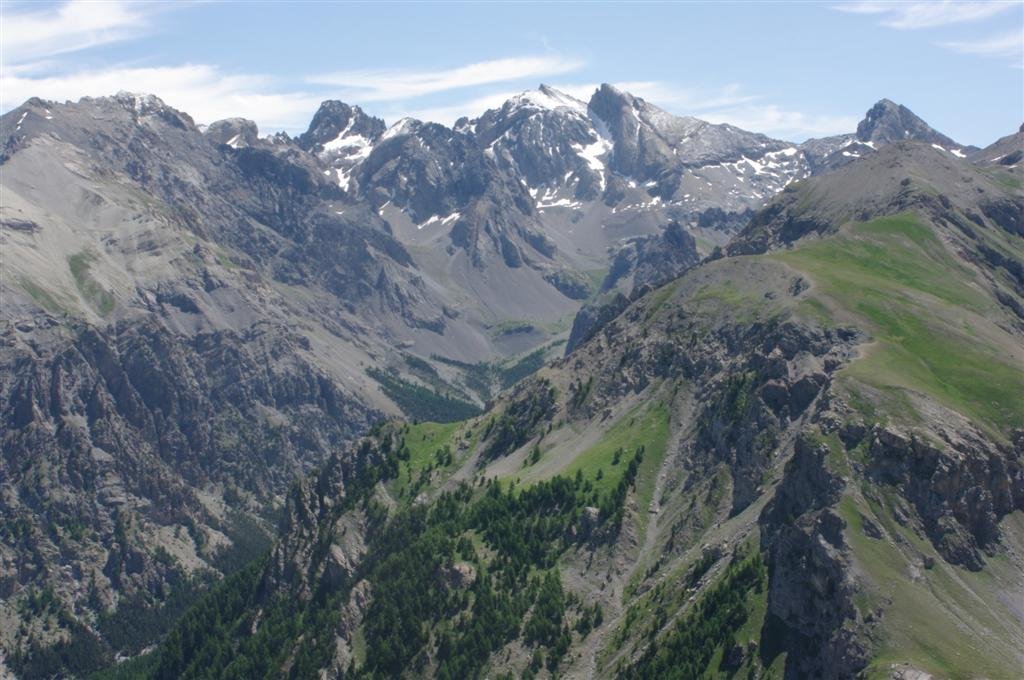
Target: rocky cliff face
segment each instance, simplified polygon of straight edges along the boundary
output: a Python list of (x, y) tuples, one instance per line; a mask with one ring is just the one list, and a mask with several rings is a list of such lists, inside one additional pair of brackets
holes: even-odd
[(611, 266), (600, 287), (600, 296), (584, 305), (574, 319), (565, 350), (567, 354), (593, 335), (597, 330), (624, 310), (629, 301), (670, 281), (698, 263), (699, 257), (694, 238), (677, 222), (671, 222), (662, 234), (636, 238), (625, 243), (614, 255)]
[(882, 99), (873, 106), (859, 124), (856, 133), (857, 139), (864, 143), (885, 144), (909, 139), (939, 146), (949, 150), (955, 149), (959, 151), (963, 148), (948, 137), (936, 131), (906, 107), (895, 103), (887, 99)]
[[(59, 670), (62, 661), (37, 652), (21, 660), (17, 652), (64, 637), (63, 660), (79, 659), (79, 673), (109, 662), (112, 652), (135, 654), (162, 628), (152, 617), (173, 616), (203, 582), (255, 558), (274, 530), (274, 509), (295, 475), (302, 475), (379, 417), (326, 373), (300, 358), (302, 338), (269, 324), (241, 331), (200, 332), (186, 339), (151, 321), (122, 324), (104, 331), (88, 326), (72, 327), (60, 340), (12, 329), (6, 333), (0, 392), (4, 404), (0, 502), (6, 522), (0, 557), (0, 588), (12, 614), (17, 606), (26, 625), (4, 631), (4, 644), (27, 677)], [(24, 600), (44, 594), (52, 603), (47, 609), (25, 610)], [(140, 619), (138, 636), (118, 629)]]
[[(114, 652), (134, 653), (149, 643), (204, 583), (252, 558), (267, 543), (277, 502), (296, 474), (304, 474), (344, 442), (361, 432), (389, 406), (351, 376), (367, 346), (342, 299), (384, 316), (405, 315), (414, 323), (439, 317), (418, 305), (423, 297), (397, 281), (408, 271), (409, 257), (374, 214), (350, 221), (325, 209), (324, 198), (339, 195), (336, 185), (324, 183), (311, 161), (256, 139), (245, 121), (228, 121), (202, 134), (187, 117), (151, 98), (123, 96), (58, 107), (34, 100), (5, 118), (6, 159), (3, 246), (16, 263), (3, 277), (2, 458), (3, 513), (13, 521), (4, 534), (1, 565), (5, 617), (16, 616), (24, 625), (3, 628), (4, 647), (26, 675), (58, 673), (76, 658), (85, 670), (109, 660)], [(285, 290), (299, 277), (316, 292), (301, 304)], [(137, 618), (136, 631), (115, 622)]]

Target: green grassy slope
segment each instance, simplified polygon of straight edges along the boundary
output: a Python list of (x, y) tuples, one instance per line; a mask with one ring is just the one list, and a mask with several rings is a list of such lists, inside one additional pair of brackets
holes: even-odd
[(994, 322), (999, 316), (995, 302), (979, 289), (974, 272), (953, 258), (934, 232), (912, 213), (851, 225), (832, 238), (816, 241), (773, 256), (808, 275), (818, 288), (814, 297), (840, 323), (852, 322), (868, 331), (877, 344), (869, 348), (866, 356), (849, 367), (848, 377), (882, 389), (917, 390), (997, 431), (1024, 423), (1024, 361), (1019, 342)]

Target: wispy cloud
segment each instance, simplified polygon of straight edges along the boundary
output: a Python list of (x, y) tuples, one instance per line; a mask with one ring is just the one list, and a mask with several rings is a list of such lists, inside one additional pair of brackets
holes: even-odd
[(944, 47), (962, 53), (989, 56), (1015, 58), (1019, 64), (1024, 56), (1024, 31), (1019, 30), (968, 41), (954, 41), (939, 43)]
[(747, 130), (764, 133), (774, 137), (801, 142), (812, 137), (819, 137), (845, 133), (855, 130), (859, 120), (859, 116), (809, 114), (797, 111), (789, 110), (774, 104), (750, 105), (726, 108), (704, 112), (700, 117), (715, 123), (727, 123)]
[[(1023, 6), (1019, 0), (1002, 0), (972, 1), (946, 0), (935, 2), (894, 2), (871, 0), (849, 2), (834, 6), (836, 10), (852, 13), (882, 16), (881, 25), (902, 30), (929, 29), (983, 20), (1012, 9), (1019, 14)], [(999, 33), (972, 40), (956, 40), (940, 42), (936, 44), (959, 53), (1011, 59), (1012, 67), (1024, 69), (1024, 34), (1018, 17), (1018, 28), (1008, 33)]]
[(755, 101), (758, 97), (749, 93), (743, 93), (739, 84), (730, 84), (717, 88), (707, 88), (701, 89), (681, 87), (657, 81), (616, 82), (616, 87), (645, 99), (662, 108), (695, 114), (706, 110), (738, 105)]
[(16, 11), (8, 7), (4, 10), (3, 45), (4, 61), (13, 64), (74, 52), (139, 36), (148, 31), (151, 15), (162, 6), (155, 4), (138, 4), (112, 0), (107, 2), (88, 2), (84, 0), (72, 0), (56, 7), (26, 11)]
[(230, 74), (213, 65), (189, 64), (146, 67), (116, 64), (94, 69), (78, 69), (72, 54), (92, 48), (142, 37), (155, 28), (158, 12), (182, 7), (185, 3), (68, 0), (61, 4), (43, 9), (27, 4), (28, 9), (4, 6), (2, 51), (4, 76), (0, 96), (0, 110), (7, 111), (33, 96), (55, 101), (76, 100), (84, 96), (110, 95), (123, 90), (155, 94), (169, 104), (192, 115), (199, 122), (209, 123), (222, 118), (241, 115), (253, 118), (266, 131), (303, 129), (322, 98), (293, 88), (284, 88), (272, 78), (256, 74)]
[(190, 114), (198, 122), (208, 123), (220, 119), (240, 115), (252, 118), (267, 132), (283, 129), (294, 131), (304, 128), (323, 97), (300, 91), (281, 91), (274, 79), (265, 76), (227, 74), (214, 66), (202, 64), (187, 64), (179, 66), (144, 68), (120, 67), (41, 77), (23, 77), (16, 75), (5, 77), (0, 108), (7, 110), (34, 96), (56, 101), (75, 100), (84, 96), (108, 95), (123, 90), (156, 94), (168, 104)]
[(429, 71), (403, 70), (395, 69), (346, 71), (312, 76), (307, 79), (310, 83), (333, 86), (341, 89), (339, 95), (363, 102), (408, 100), (423, 96), (457, 89), (532, 78), (541, 78), (568, 73), (580, 68), (585, 64), (579, 59), (546, 55), (508, 58), (479, 62), (449, 69)]
[(850, 13), (882, 15), (881, 23), (887, 27), (905, 30), (930, 28), (984, 19), (1020, 5), (1016, 2), (1005, 2), (997, 0), (977, 1), (946, 0), (935, 2), (906, 2), (866, 0), (865, 1), (844, 3), (834, 6), (837, 10)]

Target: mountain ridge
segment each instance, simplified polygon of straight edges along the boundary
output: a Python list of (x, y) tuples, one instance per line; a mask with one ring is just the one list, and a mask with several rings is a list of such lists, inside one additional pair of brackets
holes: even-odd
[[(570, 339), (563, 368), (580, 358), (577, 347), (611, 342), (609, 333), (629, 334), (621, 319), (640, 325), (666, 283), (721, 255), (763, 254), (809, 238), (833, 238), (848, 190), (828, 190), (842, 206), (804, 193), (804, 181), (828, 183), (832, 172), (867, 173), (857, 183), (870, 188), (881, 182), (857, 163), (916, 158), (909, 190), (886, 173), (903, 207), (942, 217), (963, 234), (985, 234), (994, 221), (1020, 236), (1019, 207), (1012, 199), (991, 200), (993, 180), (1011, 186), (1020, 164), (983, 161), (985, 176), (971, 174), (952, 151), (911, 144), (842, 146), (846, 140), (816, 140), (824, 161), (815, 172), (794, 146), (720, 125), (697, 147), (685, 145), (685, 130), (707, 128), (610, 89), (602, 97), (619, 107), (618, 138), (606, 120), (549, 88), (540, 92), (550, 109), (527, 97), (452, 128), (405, 119), (389, 127), (354, 106), (328, 103), (301, 143), (283, 134), (262, 139), (252, 122), (234, 118), (202, 128), (155, 97), (125, 93), (60, 106), (35, 99), (0, 118), (5, 180), (3, 314), (3, 509), (18, 531), (3, 534), (0, 587), (32, 611), (15, 646), (55, 673), (83, 647), (100, 660), (119, 650), (134, 655), (149, 642), (110, 628), (111, 616), (142, 610), (152, 617), (188, 583), (232, 571), (269, 541), (271, 513), (309, 499), (290, 499), (289, 480), (327, 464), (342, 444), (384, 416), (454, 417), (493, 401), (495, 389), (545, 363)], [(980, 287), (998, 300), (999, 314), (1024, 315), (1019, 264), (1004, 242), (986, 237), (957, 243), (992, 275)], [(527, 399), (488, 442), (494, 464), (510, 464), (507, 449), (542, 423)], [(568, 405), (538, 393), (539, 403), (594, 417), (653, 376), (628, 369), (603, 397)], [(774, 392), (773, 410), (802, 408), (818, 380), (796, 365), (800, 376)], [(986, 200), (945, 189), (922, 191), (932, 167), (987, 188)], [(783, 300), (803, 284), (767, 264), (768, 292)], [(700, 361), (713, 365), (741, 339), (729, 332)], [(800, 331), (801, 343), (850, 344), (851, 338)], [(727, 292), (689, 290), (699, 308), (709, 299), (736, 302)], [(956, 538), (966, 564), (985, 560), (967, 538)], [(718, 189), (686, 202), (687, 186), (710, 182)], [(746, 496), (756, 488), (757, 465), (739, 476)], [(889, 211), (885, 204), (856, 204), (866, 216)], [(752, 214), (769, 195), (783, 208)], [(808, 198), (809, 211), (790, 221), (800, 198)], [(616, 145), (623, 163), (635, 176), (617, 174)], [(545, 152), (549, 136), (564, 153)], [(387, 451), (372, 459), (391, 466)], [(584, 395), (582, 384), (562, 387)]]

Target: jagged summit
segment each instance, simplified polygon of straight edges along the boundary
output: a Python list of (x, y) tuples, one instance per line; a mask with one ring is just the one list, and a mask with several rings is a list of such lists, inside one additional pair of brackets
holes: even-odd
[(884, 145), (901, 141), (913, 141), (924, 142), (955, 156), (963, 158), (970, 152), (977, 150), (973, 147), (965, 146), (938, 132), (908, 108), (884, 97), (870, 108), (858, 125), (855, 133), (807, 140), (800, 146), (815, 174), (830, 171), (863, 157), (873, 154)]
[(905, 106), (896, 103), (888, 99), (882, 99), (869, 109), (864, 119), (858, 124), (856, 136), (859, 141), (884, 144), (902, 140), (911, 139), (935, 144), (947, 149), (955, 149), (960, 150), (962, 146), (950, 138), (938, 132)]
[(320, 152), (354, 146), (365, 149), (382, 135), (386, 128), (384, 121), (378, 118), (367, 115), (360, 106), (353, 106), (337, 100), (327, 100), (322, 103), (311, 121), (308, 130), (297, 138), (298, 145), (303, 149)]
[(243, 146), (252, 146), (256, 144), (259, 138), (257, 125), (254, 121), (243, 118), (231, 118), (216, 121), (208, 125), (204, 131), (205, 136), (217, 143), (224, 144), (236, 148)]
[(164, 108), (167, 106), (161, 98), (151, 93), (139, 93), (122, 90), (113, 95), (112, 99), (130, 105), (137, 110), (141, 110), (144, 108)]
[(545, 84), (541, 84), (537, 89), (526, 91), (509, 99), (504, 106), (514, 108), (522, 107), (549, 110), (568, 110), (585, 115), (587, 108), (587, 103)]

